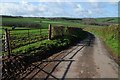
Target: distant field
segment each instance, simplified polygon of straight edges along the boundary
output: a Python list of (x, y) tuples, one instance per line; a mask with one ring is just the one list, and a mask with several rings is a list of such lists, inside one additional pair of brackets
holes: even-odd
[[(71, 26), (75, 27), (73, 26), (80, 27), (86, 27), (86, 25), (82, 23), (84, 23), (84, 20), (80, 19), (71, 19), (67, 18), (69, 19), (64, 18), (66, 19), (62, 18), (57, 18), (59, 19), (55, 18), (57, 19), (52, 18), (54, 19), (50, 18), (52, 19), (48, 18), (8, 18), (4, 17), (3, 16), (2, 21), (3, 26), (14, 26), (14, 25), (19, 27), (23, 27), (36, 28), (44, 28), (44, 29), (48, 28), (48, 26), (49, 24), (56, 25)], [(94, 22), (97, 23), (105, 23), (103, 22), (108, 23), (118, 23), (118, 18), (114, 17), (112, 18), (94, 18)], [(87, 20), (89, 23), (89, 20), (85, 19), (85, 23)]]
[(120, 20), (120, 18), (113, 17), (109, 18), (105, 17), (107, 18), (98, 18), (97, 17), (96, 22), (105, 22), (114, 23), (118, 23), (118, 20)]
[[(21, 27), (19, 26), (24, 27), (29, 27), (31, 25), (38, 24), (34, 26), (31, 26), (31, 28), (45, 28), (43, 29), (48, 28), (49, 23), (50, 24), (55, 25), (71, 26), (75, 27), (73, 26), (79, 27), (84, 27), (86, 26), (82, 24), (77, 22), (76, 20), (76, 23), (74, 19), (74, 22), (73, 22), (69, 20), (58, 20), (54, 21), (49, 19), (33, 18), (3, 18), (3, 22), (2, 20), (3, 24), (4, 27), (4, 25), (7, 26), (11, 26), (15, 25)], [(33, 24), (28, 24), (31, 23)]]

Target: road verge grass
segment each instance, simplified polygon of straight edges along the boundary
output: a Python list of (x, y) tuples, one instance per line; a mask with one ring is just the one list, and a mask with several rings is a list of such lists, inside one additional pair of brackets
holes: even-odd
[(120, 53), (119, 46), (118, 47), (119, 43), (120, 35), (119, 37), (120, 29), (119, 25), (110, 25), (112, 26), (98, 27), (89, 27), (84, 30), (86, 30), (90, 32), (91, 32), (97, 36), (99, 36), (105, 43), (112, 51), (114, 56), (120, 57)]

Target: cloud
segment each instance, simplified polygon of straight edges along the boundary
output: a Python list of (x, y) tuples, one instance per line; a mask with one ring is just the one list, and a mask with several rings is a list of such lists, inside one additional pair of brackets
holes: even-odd
[[(24, 1), (31, 2), (118, 2), (120, 0), (26, 0)], [(1, 2), (21, 2), (21, 0), (1, 0)]]
[[(109, 7), (108, 10), (108, 12), (106, 11), (104, 10), (104, 6), (108, 3), (104, 3), (105, 4), (103, 5), (102, 5), (103, 3), (94, 2), (92, 2), (94, 0), (91, 0), (91, 2), (88, 3), (78, 2), (60, 2), (60, 0), (57, 0), (57, 2), (41, 2), (37, 3), (33, 2), (28, 2), (25, 0), (20, 1), (22, 2), (17, 2), (5, 3), (7, 2), (3, 3), (0, 3), (0, 15), (8, 15), (23, 16), (29, 16), (34, 17), (32, 16), (45, 17), (91, 17), (104, 16), (104, 13), (108, 13), (112, 10), (109, 10)], [(114, 4), (109, 4), (112, 5)]]
[[(24, 1), (23, 1), (19, 3), (0, 3), (1, 4), (0, 7), (1, 11), (0, 14), (3, 15), (16, 15), (20, 16), (18, 15), (23, 16), (48, 16), (48, 17), (52, 16), (50, 17), (55, 16), (69, 16), (66, 10), (65, 11), (63, 6), (66, 6), (62, 4), (64, 3), (57, 4), (59, 3), (55, 4), (57, 3), (42, 3), (44, 2), (40, 3), (36, 3), (38, 4), (34, 3), (36, 4), (26, 2)], [(3, 6), (5, 7), (2, 7)]]
[(45, 11), (47, 7), (44, 5), (39, 5), (37, 6), (30, 3), (24, 2), (20, 2), (22, 3), (1, 3), (0, 6), (1, 11), (0, 14), (3, 15), (15, 15), (28, 16), (41, 16), (39, 15)]

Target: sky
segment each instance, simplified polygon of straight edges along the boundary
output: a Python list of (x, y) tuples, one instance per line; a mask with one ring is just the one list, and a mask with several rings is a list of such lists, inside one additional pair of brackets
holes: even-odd
[(120, 0), (83, 0), (85, 1), (81, 0), (68, 0), (70, 1), (66, 0), (0, 0), (0, 15), (9, 15), (16, 16), (33, 17), (65, 17), (82, 18), (88, 18), (105, 17), (117, 17), (118, 15), (118, 1)]

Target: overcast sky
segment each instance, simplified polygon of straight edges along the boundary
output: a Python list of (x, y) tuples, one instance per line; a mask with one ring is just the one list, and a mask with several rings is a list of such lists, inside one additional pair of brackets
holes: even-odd
[(119, 0), (89, 0), (84, 1), (80, 0), (53, 0), (55, 1), (51, 0), (1, 0), (0, 5), (0, 15), (10, 15), (17, 16), (34, 17), (73, 17), (77, 18), (92, 17), (90, 18), (97, 17), (117, 17), (118, 15), (118, 2)]

